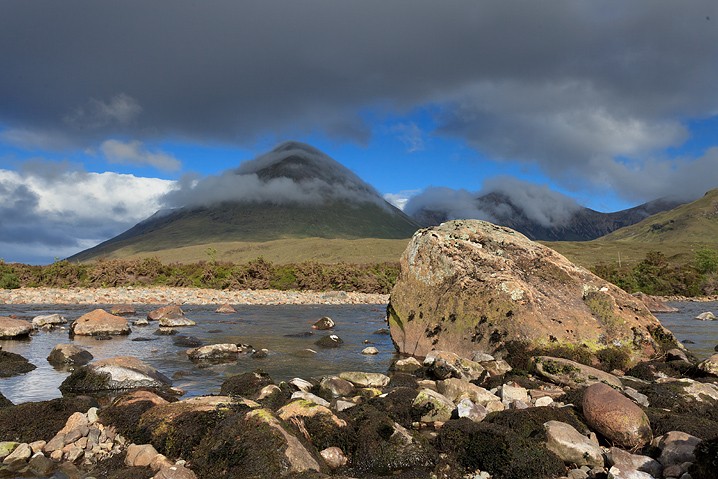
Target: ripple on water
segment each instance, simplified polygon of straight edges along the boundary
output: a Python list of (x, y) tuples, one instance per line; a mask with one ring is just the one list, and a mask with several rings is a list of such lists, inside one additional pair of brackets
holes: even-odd
[[(187, 357), (185, 348), (174, 345), (173, 336), (156, 336), (157, 322), (144, 327), (134, 326), (129, 336), (100, 341), (90, 337), (69, 338), (68, 329), (39, 332), (26, 341), (0, 340), (3, 349), (22, 355), (38, 367), (34, 371), (12, 378), (0, 378), (0, 392), (15, 403), (52, 399), (61, 396), (58, 387), (70, 371), (54, 369), (45, 359), (57, 343), (73, 343), (90, 351), (97, 360), (117, 356), (134, 356), (148, 363), (173, 380), (173, 385), (186, 391), (185, 397), (218, 393), (222, 383), (228, 376), (262, 368), (277, 382), (297, 377), (307, 378), (354, 370), (385, 373), (395, 355), (390, 336), (373, 332), (385, 327), (385, 307), (381, 305), (312, 305), (236, 306), (237, 314), (216, 314), (216, 306), (194, 306), (184, 305), (186, 315), (198, 323), (195, 327), (179, 328), (180, 333), (195, 336), (205, 344), (222, 343), (243, 343), (270, 350), (269, 356), (263, 359), (244, 357), (233, 363), (209, 365), (193, 364)], [(0, 305), (0, 315), (16, 314), (30, 319), (36, 315), (60, 313), (70, 321), (100, 306), (32, 305)], [(312, 332), (311, 325), (322, 316), (331, 316), (338, 325), (333, 332), (345, 340), (341, 348), (321, 350), (313, 342), (327, 332), (315, 332), (308, 336), (300, 333)], [(144, 317), (157, 305), (139, 305), (135, 316), (128, 317), (129, 322)], [(381, 352), (375, 356), (362, 355), (360, 351), (366, 347), (365, 340), (369, 340)], [(314, 349), (317, 354), (303, 355), (305, 349)], [(133, 339), (153, 339), (149, 341), (133, 341)]]

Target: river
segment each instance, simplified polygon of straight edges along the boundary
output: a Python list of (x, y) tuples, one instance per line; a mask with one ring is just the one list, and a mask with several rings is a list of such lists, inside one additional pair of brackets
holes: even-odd
[[(296, 377), (309, 378), (355, 370), (385, 373), (396, 355), (389, 336), (376, 332), (386, 327), (384, 305), (318, 305), (236, 306), (237, 314), (218, 314), (214, 312), (215, 306), (198, 306), (184, 305), (186, 316), (198, 322), (196, 327), (179, 328), (179, 334), (194, 336), (204, 344), (223, 343), (242, 343), (270, 350), (268, 357), (261, 359), (242, 357), (236, 362), (212, 365), (194, 364), (187, 357), (185, 348), (174, 345), (175, 336), (155, 335), (156, 323), (143, 327), (133, 326), (131, 335), (105, 340), (78, 336), (70, 340), (67, 328), (39, 332), (26, 340), (0, 340), (1, 349), (22, 355), (38, 368), (15, 378), (0, 378), (0, 392), (15, 403), (52, 399), (61, 396), (58, 387), (69, 373), (68, 369), (56, 369), (47, 362), (46, 358), (56, 344), (72, 342), (90, 351), (96, 359), (127, 355), (139, 358), (174, 380), (173, 385), (186, 391), (185, 397), (218, 393), (222, 383), (228, 376), (263, 368), (276, 382)], [(710, 303), (681, 302), (671, 304), (679, 309), (678, 313), (657, 314), (658, 319), (701, 360), (711, 355), (718, 344), (718, 321), (698, 321), (693, 318), (703, 311), (718, 313), (718, 302)], [(28, 319), (41, 314), (59, 313), (71, 321), (97, 307), (110, 306), (24, 305), (0, 305), (0, 316), (15, 315)], [(345, 343), (336, 349), (321, 349), (313, 343), (327, 332), (311, 331), (311, 325), (322, 316), (330, 316), (336, 323), (335, 332)], [(157, 305), (138, 305), (136, 316), (128, 317), (130, 321), (144, 316)], [(369, 342), (376, 347), (380, 354), (371, 357), (360, 353)], [(307, 349), (313, 349), (317, 354), (302, 353)]]

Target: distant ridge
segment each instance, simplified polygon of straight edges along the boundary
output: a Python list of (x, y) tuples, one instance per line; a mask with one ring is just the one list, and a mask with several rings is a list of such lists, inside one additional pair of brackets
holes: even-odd
[[(386, 239), (403, 239), (411, 237), (420, 225), (386, 201), (369, 185), (348, 169), (317, 149), (303, 143), (285, 142), (266, 154), (214, 179), (204, 187), (178, 192), (176, 197), (186, 205), (160, 211), (114, 238), (68, 258), (73, 261), (88, 261), (107, 256), (147, 254), (173, 248), (229, 242), (259, 242), (296, 238), (359, 239), (369, 238)], [(200, 190), (213, 201), (200, 198)]]
[(713, 189), (697, 200), (657, 214), (633, 225), (623, 228), (603, 237), (600, 241), (612, 241), (658, 243), (670, 242), (675, 243), (679, 242), (688, 243), (713, 244), (718, 243), (718, 189)]
[[(482, 218), (497, 224), (515, 229), (533, 240), (546, 241), (587, 241), (599, 238), (612, 232), (639, 222), (657, 213), (672, 209), (684, 202), (665, 198), (659, 199), (628, 209), (610, 213), (602, 213), (589, 208), (577, 206), (567, 219), (552, 225), (546, 225), (530, 218), (521, 206), (517, 205), (510, 196), (502, 192), (490, 192), (475, 199), (476, 209), (485, 212), (489, 218)], [(453, 218), (446, 211), (421, 208), (412, 215), (417, 222), (425, 226), (436, 225)]]

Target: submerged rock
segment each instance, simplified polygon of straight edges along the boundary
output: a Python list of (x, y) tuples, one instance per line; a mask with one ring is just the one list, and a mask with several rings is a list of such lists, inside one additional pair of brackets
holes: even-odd
[(223, 314), (231, 314), (236, 313), (236, 309), (229, 304), (226, 303), (221, 305), (215, 310), (216, 313)]
[(327, 317), (322, 317), (322, 318), (315, 322), (312, 326), (313, 329), (321, 330), (325, 330), (332, 329), (335, 327), (335, 323), (331, 318)]
[(342, 345), (344, 341), (336, 335), (328, 335), (321, 338), (313, 343), (319, 347), (328, 348), (336, 348)]
[(124, 318), (110, 314), (101, 309), (96, 309), (81, 316), (72, 323), (70, 330), (70, 335), (104, 336), (113, 335), (126, 335), (130, 333), (130, 329), (128, 321)]
[(471, 357), (477, 350), (491, 354), (502, 349), (506, 342), (515, 338), (525, 339), (529, 346), (540, 346), (550, 341), (556, 344), (619, 344), (631, 350), (634, 359), (647, 358), (677, 345), (676, 340), (646, 308), (642, 302), (612, 284), (573, 264), (556, 252), (510, 229), (482, 221), (462, 220), (445, 222), (440, 226), (418, 230), (402, 255), (400, 275), (391, 294), (388, 315), (392, 339), (399, 352), (413, 355), (426, 356), (433, 349), (452, 351), (462, 357)]

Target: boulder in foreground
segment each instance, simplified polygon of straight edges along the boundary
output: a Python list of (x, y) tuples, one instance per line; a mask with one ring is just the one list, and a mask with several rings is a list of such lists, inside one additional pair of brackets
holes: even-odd
[(72, 324), (70, 330), (70, 335), (106, 336), (104, 335), (125, 335), (130, 333), (130, 329), (128, 321), (124, 318), (110, 314), (101, 309), (96, 309), (75, 320)]
[(600, 433), (613, 444), (630, 449), (637, 449), (652, 440), (652, 432), (649, 420), (644, 411), (624, 395), (604, 383), (596, 383), (586, 388), (582, 401), (583, 414), (589, 426)]
[(60, 390), (64, 393), (98, 392), (139, 388), (143, 387), (159, 389), (168, 389), (172, 381), (144, 362), (134, 357), (114, 357), (93, 362), (74, 371), (60, 386)]
[(519, 341), (530, 347), (584, 345), (594, 351), (609, 347), (621, 347), (629, 352), (631, 362), (650, 357), (678, 345), (675, 339), (646, 308), (642, 301), (569, 261), (565, 257), (511, 229), (476, 220), (448, 221), (437, 227), (418, 230), (401, 257), (401, 272), (391, 295), (388, 314), (392, 339), (399, 352), (424, 357), (433, 349), (452, 351), (468, 359), (477, 351), (491, 354), (502, 351), (508, 342)]

